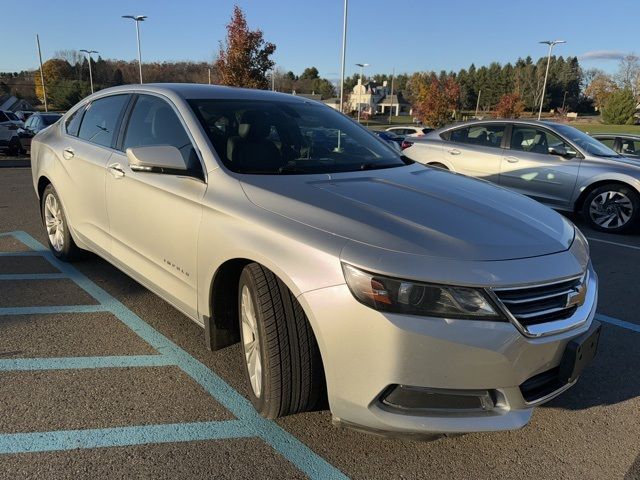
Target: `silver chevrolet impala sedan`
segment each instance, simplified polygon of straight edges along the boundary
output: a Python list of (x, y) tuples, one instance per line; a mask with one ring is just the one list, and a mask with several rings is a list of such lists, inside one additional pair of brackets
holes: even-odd
[(487, 180), (531, 197), (554, 209), (581, 213), (593, 229), (613, 233), (627, 232), (640, 224), (640, 160), (622, 156), (602, 143), (569, 125), (550, 122), (539, 122), (524, 120), (484, 120), (453, 125), (430, 133), (419, 139), (411, 139), (412, 146), (405, 150), (404, 154), (415, 161)]
[(95, 252), (178, 308), (204, 329), (207, 346), (214, 351), (240, 341), (250, 398), (258, 412), (269, 419), (310, 409), (326, 395), (335, 423), (393, 436), (515, 429), (528, 423), (534, 407), (570, 388), (596, 353), (600, 327), (594, 319), (597, 300), (597, 277), (591, 265), (588, 244), (580, 232), (559, 214), (528, 198), (481, 181), (414, 163), (343, 115), (319, 103), (287, 94), (201, 85), (162, 84), (115, 87), (98, 92), (76, 105), (56, 124), (34, 136), (31, 153), (33, 179), (52, 253), (62, 260), (74, 260), (83, 249)]

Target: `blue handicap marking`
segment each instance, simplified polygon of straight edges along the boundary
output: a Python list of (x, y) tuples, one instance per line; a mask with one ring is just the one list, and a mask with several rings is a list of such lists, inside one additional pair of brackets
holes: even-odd
[(261, 439), (312, 479), (347, 479), (344, 474), (274, 422), (260, 416), (250, 402), (210, 369), (149, 325), (123, 304), (69, 264), (60, 261), (46, 248), (26, 232), (16, 231), (0, 234), (13, 237), (33, 250), (29, 252), (0, 252), (0, 256), (24, 256), (41, 255), (62, 273), (56, 274), (24, 274), (0, 275), (0, 280), (46, 279), (69, 278), (97, 301), (99, 305), (80, 305), (0, 308), (0, 315), (24, 315), (54, 313), (110, 312), (158, 352), (156, 355), (51, 358), (0, 359), (0, 371), (41, 370), (160, 366), (175, 365), (193, 379), (232, 414), (237, 420), (136, 426), (96, 429), (0, 434), (0, 453), (19, 453), (136, 445), (143, 444), (253, 437)]

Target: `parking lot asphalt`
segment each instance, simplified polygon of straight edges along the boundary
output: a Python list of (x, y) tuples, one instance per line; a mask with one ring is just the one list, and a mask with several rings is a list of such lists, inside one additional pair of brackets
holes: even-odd
[(391, 440), (333, 427), (327, 409), (293, 416), (273, 422), (258, 418), (248, 402), (238, 345), (213, 353), (205, 349), (202, 330), (162, 300), (106, 262), (92, 255), (72, 265), (60, 264), (43, 250), (46, 241), (28, 168), (0, 168), (0, 413), (0, 478), (397, 478), (460, 479), (531, 478), (640, 479), (640, 301), (639, 294), (640, 235), (613, 236), (590, 231), (575, 219), (590, 240), (593, 261), (600, 278), (599, 318), (605, 322), (598, 357), (572, 390), (535, 411), (531, 424), (518, 431), (467, 435), (428, 442)]

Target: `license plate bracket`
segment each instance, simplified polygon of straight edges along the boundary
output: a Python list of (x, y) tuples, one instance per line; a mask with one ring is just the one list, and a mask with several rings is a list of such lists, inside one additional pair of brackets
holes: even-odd
[(580, 336), (568, 342), (559, 367), (559, 372), (558, 376), (561, 383), (572, 383), (578, 378), (584, 369), (593, 359), (596, 355), (601, 331), (601, 323), (594, 320), (590, 329)]

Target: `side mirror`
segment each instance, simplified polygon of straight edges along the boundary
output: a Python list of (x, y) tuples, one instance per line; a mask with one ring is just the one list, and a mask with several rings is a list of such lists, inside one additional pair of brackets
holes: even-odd
[(568, 151), (565, 147), (564, 145), (555, 145), (557, 146), (552, 146), (548, 147), (548, 150), (549, 154), (556, 155), (566, 158), (572, 158), (576, 156), (576, 153), (572, 151)]
[(129, 161), (130, 168), (135, 171), (176, 174), (187, 172), (187, 165), (180, 151), (175, 146), (162, 145), (160, 146), (149, 146), (129, 148), (126, 149), (126, 154)]

